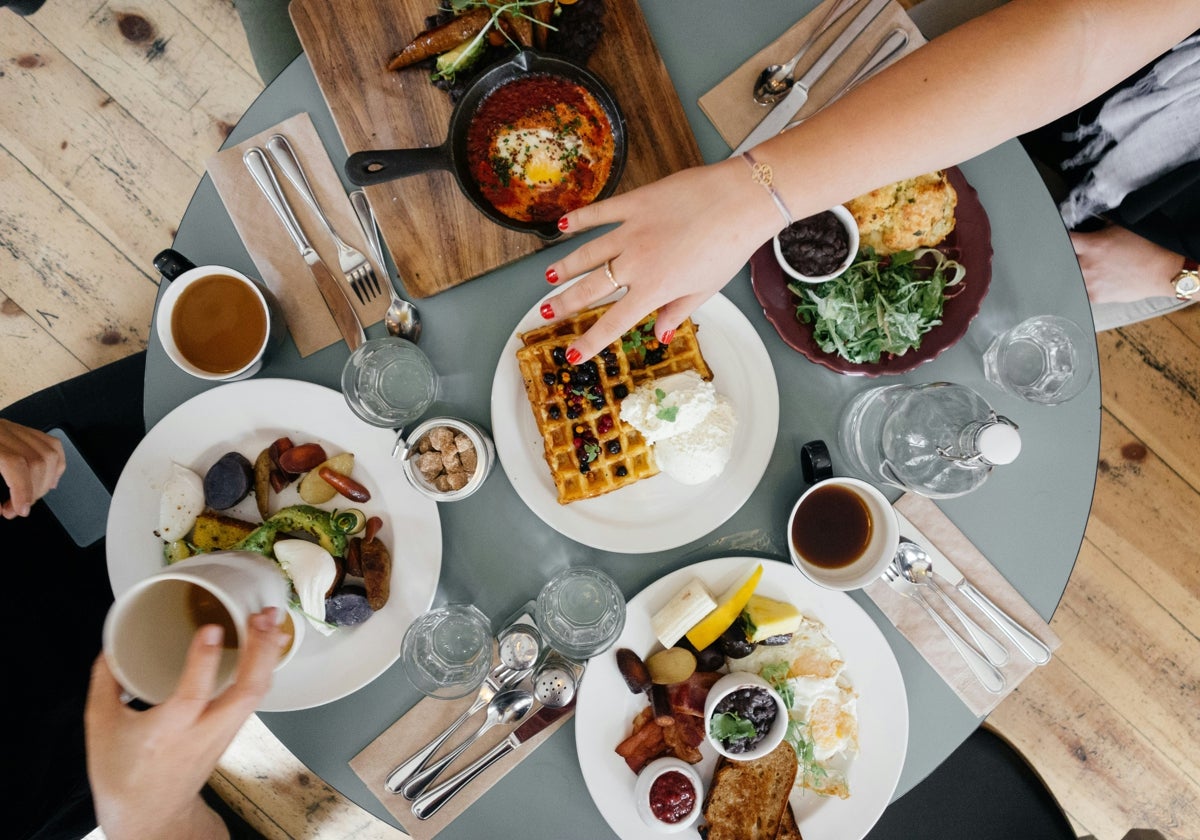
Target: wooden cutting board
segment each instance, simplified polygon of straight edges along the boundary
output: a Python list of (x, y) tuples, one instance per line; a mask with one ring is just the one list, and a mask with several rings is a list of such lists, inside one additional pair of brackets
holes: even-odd
[[(431, 85), (426, 71), (415, 67), (396, 73), (384, 69), (390, 57), (423, 28), (426, 17), (435, 12), (436, 0), (292, 0), (289, 11), (320, 88), (348, 151), (435, 146), (444, 142), (453, 107), (447, 94)], [(451, 171), (436, 171), (365, 188), (366, 193), (406, 290), (414, 298), (428, 297), (541, 249), (546, 244), (535, 236), (500, 227), (482, 215), (460, 191)], [(605, 35), (587, 65), (609, 85), (626, 115), (629, 150), (618, 192), (623, 192), (703, 161), (673, 85), (635, 0), (605, 0)]]

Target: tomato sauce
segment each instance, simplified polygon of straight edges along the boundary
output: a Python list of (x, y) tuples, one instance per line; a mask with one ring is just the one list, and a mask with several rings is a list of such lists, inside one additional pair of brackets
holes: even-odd
[(507, 82), (485, 97), (474, 114), (467, 133), (467, 160), (469, 172), (487, 200), (502, 214), (515, 220), (533, 222), (554, 221), (566, 212), (594, 201), (607, 183), (612, 168), (615, 145), (612, 127), (599, 101), (581, 85), (558, 76), (537, 73)]

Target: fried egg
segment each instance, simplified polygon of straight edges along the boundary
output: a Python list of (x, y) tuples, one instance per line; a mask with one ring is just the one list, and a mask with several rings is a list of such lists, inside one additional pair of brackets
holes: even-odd
[(193, 528), (198, 516), (204, 509), (205, 504), (202, 478), (193, 471), (176, 463), (172, 463), (172, 468), (164, 485), (160, 499), (159, 516), (157, 533), (165, 542), (184, 538)]
[(563, 183), (582, 152), (583, 146), (581, 139), (570, 133), (556, 132), (546, 128), (514, 128), (497, 133), (493, 150), (496, 158), (506, 163), (510, 176), (522, 182), (531, 188), (550, 187)]

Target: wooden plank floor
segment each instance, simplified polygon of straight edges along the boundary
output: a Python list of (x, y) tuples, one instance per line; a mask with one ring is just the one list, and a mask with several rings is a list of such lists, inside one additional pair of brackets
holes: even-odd
[[(0, 406), (144, 347), (157, 285), (150, 260), (171, 238), (207, 158), (261, 89), (231, 0), (143, 0), (127, 7), (98, 0), (53, 0), (28, 20), (0, 11)], [(1155, 828), (1174, 840), (1193, 840), (1200, 835), (1200, 561), (1200, 308), (1100, 337), (1103, 410), (1101, 457), (1092, 515), (1074, 573), (1052, 624), (1065, 642), (1052, 663), (1034, 674), (989, 719), (1027, 754), (1075, 821), (1079, 833), (1117, 840), (1130, 828)], [(256, 719), (251, 720), (222, 761), (213, 784), (271, 838), (394, 838), (401, 834), (338, 795), (291, 756)]]

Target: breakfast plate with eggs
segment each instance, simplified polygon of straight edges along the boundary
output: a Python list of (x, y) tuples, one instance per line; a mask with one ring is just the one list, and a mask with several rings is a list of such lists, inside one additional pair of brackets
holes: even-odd
[[(853, 726), (829, 727), (825, 734), (816, 734), (822, 727), (813, 723), (816, 760), (827, 772), (816, 784), (795, 784), (789, 802), (800, 830), (806, 840), (859, 840), (871, 829), (893, 796), (909, 743), (906, 693), (899, 666), (888, 642), (867, 613), (845, 593), (816, 587), (788, 563), (745, 557), (725, 557), (686, 566), (657, 580), (629, 601), (625, 628), (611, 650), (590, 660), (587, 682), (580, 688), (576, 713), (576, 744), (583, 775), (592, 798), (614, 832), (625, 839), (653, 836), (635, 808), (635, 787), (638, 778), (615, 748), (630, 735), (633, 720), (647, 705), (646, 694), (632, 694), (618, 668), (615, 651), (625, 647), (646, 656), (660, 647), (653, 618), (693, 581), (699, 580), (710, 592), (719, 593), (745, 578), (747, 570), (761, 563), (762, 569), (754, 593), (793, 606), (804, 617), (786, 652), (782, 648), (760, 644), (738, 667), (763, 665), (754, 658), (803, 657), (815, 676), (792, 680), (791, 718), (796, 721), (833, 700), (841, 715), (857, 718), (857, 738)], [(695, 766), (706, 788), (712, 779), (718, 755), (705, 743), (700, 750), (703, 759)], [(825, 796), (813, 790), (829, 778)]]

